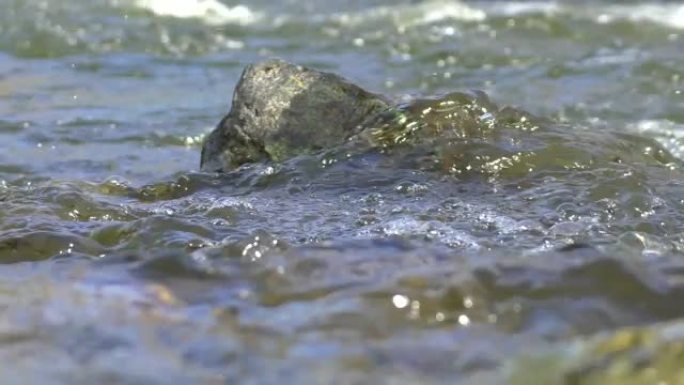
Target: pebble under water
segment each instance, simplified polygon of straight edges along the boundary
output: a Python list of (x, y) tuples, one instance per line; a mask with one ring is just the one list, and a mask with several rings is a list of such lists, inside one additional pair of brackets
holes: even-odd
[[(66, 0), (58, 2), (0, 0), (0, 307), (0, 383), (7, 384), (629, 384), (684, 384), (684, 3), (662, 1), (411, 1), (225, 2), (214, 0)], [(400, 112), (380, 116), (346, 146), (272, 162), (249, 164), (223, 174), (198, 172), (201, 142), (229, 109), (232, 90), (245, 64), (275, 56), (341, 75), (402, 105)]]

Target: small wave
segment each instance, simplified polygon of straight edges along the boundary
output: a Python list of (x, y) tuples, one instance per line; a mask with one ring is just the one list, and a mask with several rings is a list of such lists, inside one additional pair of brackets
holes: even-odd
[(608, 23), (617, 20), (627, 20), (635, 22), (639, 22), (644, 21), (662, 25), (673, 28), (680, 29), (684, 29), (684, 5), (676, 4), (641, 4), (637, 5), (620, 5), (610, 6), (598, 14), (597, 21), (603, 23)]
[(191, 18), (198, 19), (210, 25), (236, 24), (245, 25), (255, 22), (258, 18), (257, 14), (244, 5), (237, 5), (233, 7), (229, 7), (216, 0), (136, 0), (134, 4), (138, 7), (148, 10), (156, 15), (161, 16), (180, 18)]
[(433, 2), (417, 6), (416, 10), (420, 12), (421, 16), (415, 19), (413, 24), (429, 24), (446, 20), (477, 21), (481, 21), (485, 19), (486, 15), (483, 11), (458, 2)]
[(641, 135), (645, 135), (653, 138), (668, 151), (673, 156), (684, 161), (684, 126), (680, 125), (668, 120), (642, 120), (628, 126), (628, 129)]
[(507, 17), (531, 14), (543, 14), (551, 16), (567, 15), (584, 19), (589, 18), (600, 24), (605, 24), (617, 21), (648, 22), (662, 25), (671, 28), (684, 29), (684, 4), (672, 4), (650, 3), (618, 5), (596, 5), (578, 6), (574, 4), (564, 5), (554, 1), (535, 1), (531, 2), (509, 1), (487, 3), (481, 4), (481, 10), (489, 17)]
[(484, 12), (480, 10), (459, 2), (437, 0), (417, 4), (405, 5), (380, 6), (365, 10), (359, 13), (342, 13), (334, 15), (332, 18), (345, 25), (352, 26), (385, 19), (392, 19), (398, 26), (405, 27), (409, 27), (435, 23), (447, 20), (454, 20), (470, 22), (484, 20), (486, 16)]

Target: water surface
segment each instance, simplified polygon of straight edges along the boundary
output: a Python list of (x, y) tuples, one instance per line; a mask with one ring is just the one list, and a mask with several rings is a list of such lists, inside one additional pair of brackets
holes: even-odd
[[(280, 383), (399, 384), (634, 384), (677, 383), (684, 377), (680, 363), (684, 356), (684, 172), (684, 4), (670, 1), (320, 1), (250, 2), (126, 0), (0, 1), (0, 311), (0, 383), (94, 384)], [(406, 135), (399, 145), (380, 135), (378, 148), (350, 153), (344, 149), (299, 156), (276, 163), (252, 164), (222, 175), (198, 172), (202, 139), (229, 109), (233, 88), (245, 64), (274, 56), (339, 74), (406, 107), (406, 121), (383, 121)]]

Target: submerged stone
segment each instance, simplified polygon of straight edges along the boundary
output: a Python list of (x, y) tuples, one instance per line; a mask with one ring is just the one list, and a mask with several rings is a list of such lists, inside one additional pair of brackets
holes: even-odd
[(606, 385), (635, 385), (668, 384), (679, 385), (684, 384), (684, 326), (679, 320), (670, 323), (656, 324), (650, 326), (626, 328), (611, 332), (602, 333), (590, 338), (581, 338), (569, 343), (565, 342), (556, 349), (542, 353), (536, 353), (514, 358), (508, 383), (516, 385), (541, 384)]
[(322, 72), (276, 59), (270, 59), (246, 67), (234, 92), (231, 110), (208, 137), (203, 146), (201, 158), (201, 168), (205, 171), (225, 171), (246, 163), (264, 160), (281, 160), (286, 157), (332, 147), (344, 142), (364, 120), (389, 107), (384, 99), (357, 86), (334, 74)]

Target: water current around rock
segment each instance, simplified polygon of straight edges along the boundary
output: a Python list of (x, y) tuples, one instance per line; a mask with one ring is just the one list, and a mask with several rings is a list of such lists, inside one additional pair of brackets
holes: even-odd
[[(364, 1), (73, 0), (0, 0), (0, 384), (684, 384), (684, 54), (684, 3), (669, 1)], [(379, 117), (358, 137), (373, 147), (349, 145), (269, 163), (250, 164), (223, 174), (198, 172), (201, 142), (229, 109), (232, 91), (245, 65), (271, 56), (339, 74), (403, 107), (399, 113)]]

